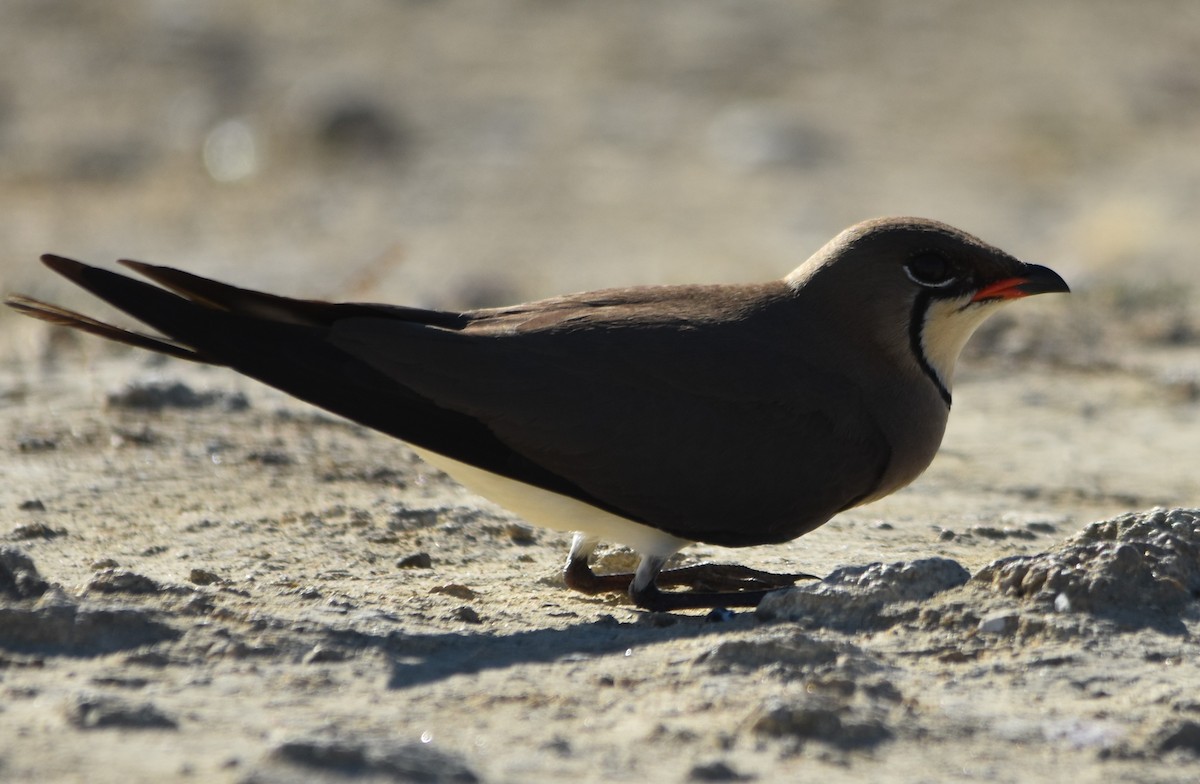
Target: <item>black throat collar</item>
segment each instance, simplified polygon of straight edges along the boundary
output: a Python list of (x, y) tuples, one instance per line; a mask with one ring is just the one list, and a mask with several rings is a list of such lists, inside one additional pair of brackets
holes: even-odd
[(919, 366), (935, 386), (940, 396), (949, 410), (952, 404), (952, 396), (939, 375), (929, 362), (925, 352), (923, 340), (923, 331), (928, 308), (933, 298), (932, 292), (927, 289), (919, 292), (914, 303), (910, 318), (909, 329), (910, 347)]

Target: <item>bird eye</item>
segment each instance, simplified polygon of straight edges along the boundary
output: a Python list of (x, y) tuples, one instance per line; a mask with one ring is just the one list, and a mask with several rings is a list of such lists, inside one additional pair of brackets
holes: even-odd
[(910, 279), (920, 285), (930, 287), (944, 287), (954, 280), (951, 266), (945, 258), (935, 253), (923, 253), (912, 258), (904, 267), (906, 273)]

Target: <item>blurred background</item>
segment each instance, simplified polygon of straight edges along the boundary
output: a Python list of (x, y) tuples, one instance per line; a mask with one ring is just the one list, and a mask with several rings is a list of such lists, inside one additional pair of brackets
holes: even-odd
[[(249, 286), (318, 298), (378, 299), (445, 307), (489, 305), (609, 285), (769, 279), (788, 272), (839, 230), (861, 218), (909, 213), (945, 220), (1025, 259), (1053, 266), (1073, 284), (1080, 296), (1029, 305), (1020, 320), (1052, 319), (1065, 340), (1057, 358), (1093, 362), (1108, 339), (1172, 346), (1197, 345), (1193, 287), (1200, 228), (1200, 4), (1187, 0), (967, 3), (950, 0), (661, 0), (257, 0), (0, 0), (0, 290), (85, 303), (35, 262), (47, 250), (106, 264), (121, 256), (179, 266)], [(1014, 338), (1001, 320), (983, 349), (1032, 350), (1043, 329)]]

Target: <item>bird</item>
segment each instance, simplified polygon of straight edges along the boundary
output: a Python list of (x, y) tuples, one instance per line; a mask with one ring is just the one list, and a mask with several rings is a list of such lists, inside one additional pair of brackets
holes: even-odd
[[(118, 262), (150, 282), (47, 253), (42, 260), (50, 269), (152, 328), (157, 334), (128, 330), (27, 296), (11, 295), (5, 303), (26, 315), (176, 358), (227, 367), (408, 444), (418, 455), (462, 484), (537, 526), (574, 533), (563, 574), (567, 587), (586, 593), (623, 592), (641, 609), (656, 611), (756, 606), (765, 594), (813, 575), (773, 573), (717, 562), (665, 570), (667, 559), (693, 543), (740, 547), (785, 543), (812, 531), (843, 511), (880, 499), (913, 482), (932, 462), (945, 432), (959, 353), (975, 329), (1002, 306), (1030, 295), (1070, 291), (1066, 281), (1051, 269), (1022, 261), (946, 223), (920, 217), (865, 220), (842, 231), (784, 278), (765, 283), (640, 286), (589, 291), (505, 307), (452, 311), (394, 305), (297, 299), (239, 288), (172, 268), (125, 260)], [(600, 541), (628, 546), (639, 556), (633, 573), (596, 574), (590, 563)]]

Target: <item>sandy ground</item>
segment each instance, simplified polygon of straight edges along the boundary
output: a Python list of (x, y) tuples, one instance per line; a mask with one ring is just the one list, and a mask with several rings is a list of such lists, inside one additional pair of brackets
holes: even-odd
[[(466, 306), (628, 283), (763, 279), (783, 274), (845, 224), (878, 214), (936, 216), (1065, 274), (1076, 293), (1022, 303), (987, 325), (967, 349), (943, 452), (916, 485), (785, 546), (736, 551), (697, 545), (683, 556), (831, 575), (824, 585), (715, 623), (700, 613), (661, 615), (566, 591), (558, 574), (568, 538), (528, 527), (421, 464), (405, 447), (229, 373), (151, 358), (0, 313), (0, 780), (117, 782), (446, 781), (1194, 781), (1200, 778), (1200, 520), (1200, 331), (1194, 291), (1200, 181), (1200, 17), (1191, 3), (801, 3), (480, 2), (216, 3), (12, 0), (0, 33), (0, 288), (84, 305), (34, 261), (40, 252), (142, 258), (297, 295)], [(603, 565), (622, 569), (629, 558), (614, 550)]]

